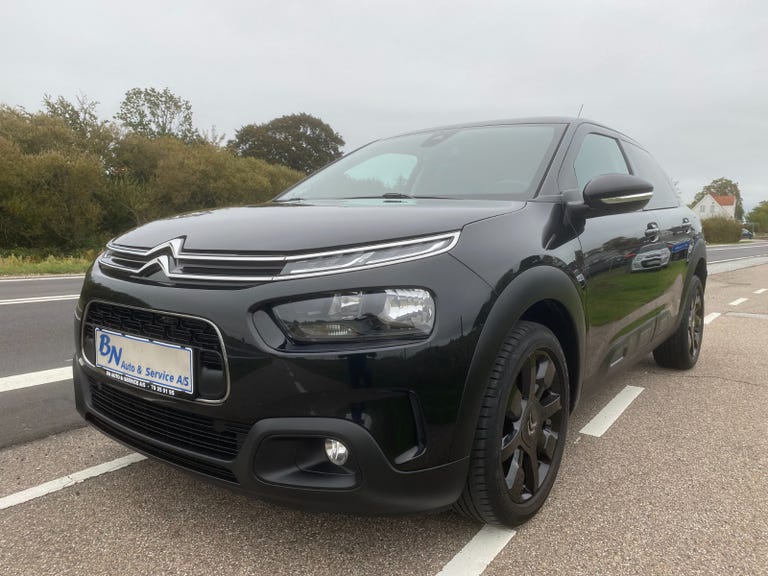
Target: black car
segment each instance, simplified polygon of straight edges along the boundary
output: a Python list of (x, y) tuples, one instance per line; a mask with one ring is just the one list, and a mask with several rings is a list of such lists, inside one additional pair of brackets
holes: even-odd
[[(550, 492), (562, 458), (569, 417), (582, 392), (651, 352), (661, 366), (687, 370), (696, 363), (702, 343), (706, 255), (699, 219), (679, 201), (667, 177), (644, 148), (626, 136), (595, 123), (573, 118), (543, 118), (463, 125), (415, 132), (371, 143), (314, 174), (265, 205), (198, 212), (147, 224), (112, 240), (88, 272), (76, 313), (75, 389), (78, 411), (97, 429), (143, 453), (263, 498), (313, 509), (359, 513), (396, 513), (451, 507), (479, 521), (515, 526), (536, 514)], [(680, 256), (637, 275), (628, 263), (647, 246), (678, 246)]]

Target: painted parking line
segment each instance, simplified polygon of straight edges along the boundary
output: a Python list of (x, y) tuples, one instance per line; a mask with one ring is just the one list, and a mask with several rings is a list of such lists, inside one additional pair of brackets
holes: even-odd
[(708, 324), (710, 323), (720, 316), (722, 314), (717, 312), (713, 312), (708, 314), (704, 317), (703, 322), (704, 324)]
[(146, 459), (142, 454), (134, 453), (123, 457), (70, 474), (25, 490), (0, 498), (0, 510), (12, 507), (80, 483), (88, 479), (117, 470)]
[(436, 576), (479, 576), (516, 533), (514, 530), (506, 529), (485, 525), (444, 567)]
[(632, 402), (645, 388), (639, 387), (628, 385), (620, 392), (591, 420), (580, 430), (580, 433), (598, 437), (601, 437), (629, 406)]
[(71, 365), (66, 367), (4, 377), (0, 378), (0, 392), (4, 392), (14, 390), (68, 380), (72, 379), (73, 375)]
[(23, 298), (0, 300), (0, 306), (7, 305), (39, 303), (59, 301), (75, 300), (79, 298), (80, 294), (71, 294), (67, 295), (49, 296), (41, 297)]
[(764, 288), (762, 288), (755, 291), (754, 290), (754, 294), (762, 294), (767, 291), (768, 291), (768, 289)]
[(737, 306), (748, 300), (748, 298), (739, 298), (729, 303), (730, 306)]

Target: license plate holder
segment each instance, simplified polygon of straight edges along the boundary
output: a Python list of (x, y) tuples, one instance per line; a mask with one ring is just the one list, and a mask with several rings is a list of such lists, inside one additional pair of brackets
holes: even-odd
[(104, 370), (109, 377), (136, 387), (171, 396), (194, 397), (194, 352), (191, 348), (171, 343), (153, 340), (96, 327), (95, 332), (95, 365)]

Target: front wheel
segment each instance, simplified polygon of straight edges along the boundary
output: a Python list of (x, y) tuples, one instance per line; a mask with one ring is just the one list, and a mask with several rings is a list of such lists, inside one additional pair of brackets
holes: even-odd
[(659, 365), (664, 367), (682, 370), (691, 369), (696, 363), (700, 353), (703, 338), (704, 316), (704, 292), (702, 283), (698, 276), (694, 275), (691, 279), (686, 302), (681, 316), (680, 323), (674, 334), (656, 348), (653, 352), (654, 358)]
[(481, 522), (502, 525), (515, 526), (527, 521), (542, 507), (554, 483), (564, 450), (569, 414), (569, 382), (566, 362), (559, 341), (549, 329), (537, 323), (521, 321), (512, 329), (498, 353), (491, 376), (487, 384), (476, 429), (467, 483), (455, 509), (466, 516)]

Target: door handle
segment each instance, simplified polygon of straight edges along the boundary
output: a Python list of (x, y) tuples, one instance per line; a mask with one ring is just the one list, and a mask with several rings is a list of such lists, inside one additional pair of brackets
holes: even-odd
[(647, 225), (645, 232), (645, 236), (650, 242), (654, 242), (658, 241), (660, 233), (659, 227), (657, 223), (652, 222)]

